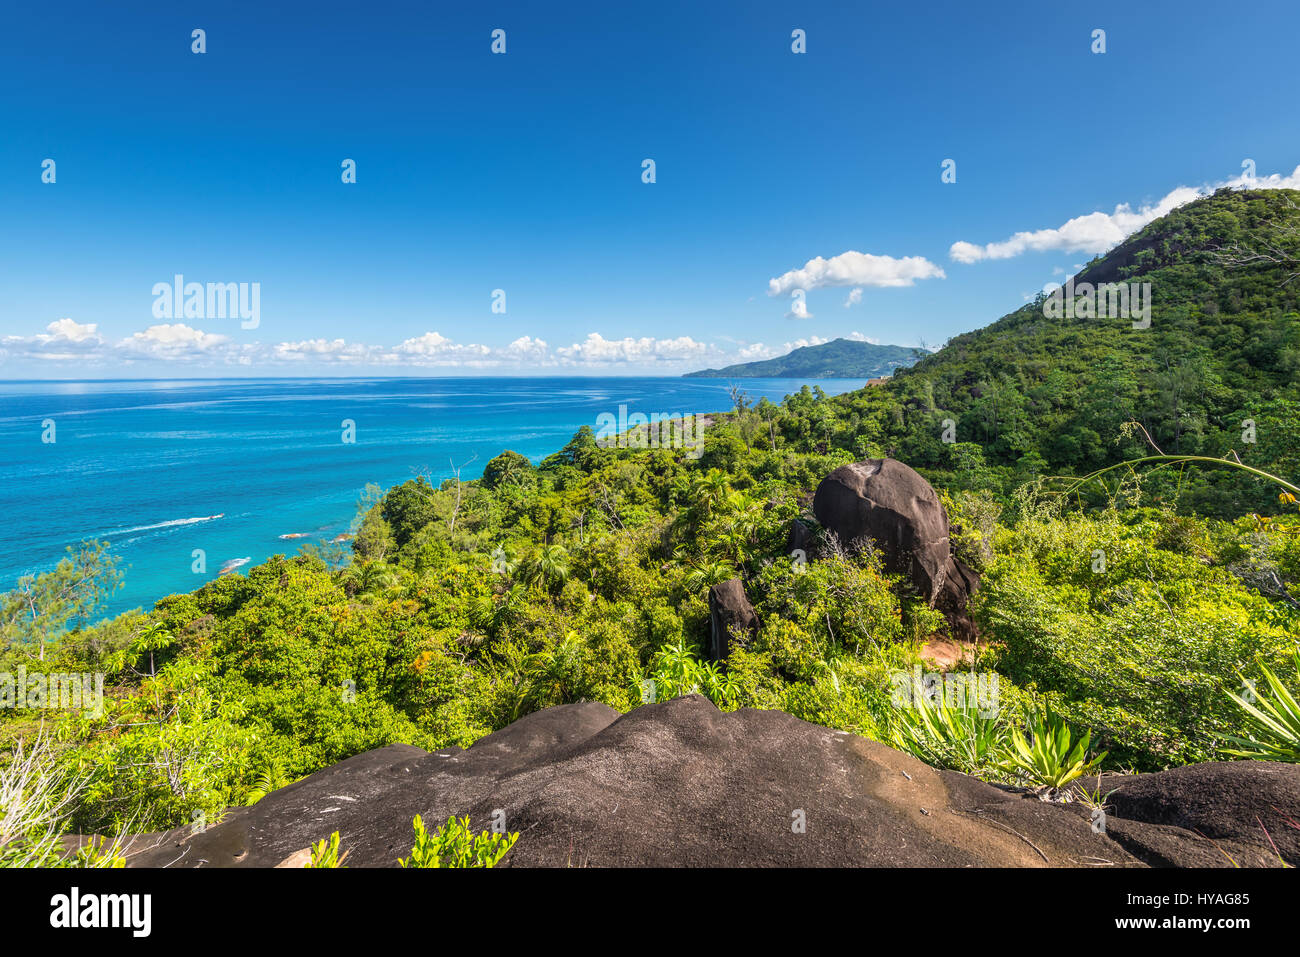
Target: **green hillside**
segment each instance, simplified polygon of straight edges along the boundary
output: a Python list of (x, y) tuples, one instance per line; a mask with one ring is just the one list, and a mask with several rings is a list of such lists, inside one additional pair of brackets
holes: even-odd
[(840, 338), (831, 342), (799, 348), (782, 357), (687, 373), (686, 377), (737, 378), (750, 377), (797, 378), (871, 378), (891, 375), (895, 370), (915, 363), (922, 353), (913, 348), (891, 345), (882, 345)]
[[(1282, 474), (1300, 475), (1300, 280), (1286, 282), (1300, 265), (1300, 193), (1289, 191), (1222, 191), (1153, 222), (1114, 250), (1087, 265), (1075, 282), (1150, 282), (1152, 307), (1150, 328), (1135, 329), (1130, 319), (1045, 318), (1043, 296), (982, 329), (957, 336), (909, 369), (900, 369), (888, 385), (831, 400), (845, 418), (827, 440), (845, 448), (880, 447), (946, 481), (972, 487), (1005, 487), (1038, 474), (1083, 473), (1152, 451), (1138, 430), (1124, 435), (1124, 422), (1138, 421), (1164, 453), (1221, 456), (1233, 451), (1244, 461)], [(1214, 470), (1181, 479), (1182, 503), (1188, 508), (1224, 515), (1267, 507), (1273, 493), (1261, 483), (1243, 485), (1239, 476)], [(1278, 249), (1290, 263), (1229, 264), (1270, 248)], [(1155, 479), (1172, 495), (1180, 477), (1173, 473)], [(943, 442), (944, 419), (954, 421), (956, 443)]]

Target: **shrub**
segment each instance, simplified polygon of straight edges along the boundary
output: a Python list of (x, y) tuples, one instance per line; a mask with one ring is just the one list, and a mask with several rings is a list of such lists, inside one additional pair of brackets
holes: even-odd
[(502, 834), (486, 832), (474, 836), (470, 829), (470, 817), (459, 819), (454, 816), (449, 817), (447, 823), (431, 835), (427, 831), (420, 816), (416, 815), (413, 820), (416, 842), (409, 857), (398, 861), (402, 868), (492, 868), (505, 856), (518, 840), (519, 833)]

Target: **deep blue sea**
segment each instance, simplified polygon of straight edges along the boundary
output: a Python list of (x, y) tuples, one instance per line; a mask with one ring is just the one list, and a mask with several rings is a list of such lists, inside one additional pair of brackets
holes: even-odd
[[(19, 576), (53, 567), (68, 546), (89, 538), (105, 541), (119, 558), (124, 584), (98, 611), (105, 616), (152, 604), (167, 594), (192, 590), (230, 567), (248, 568), (277, 553), (295, 554), (302, 544), (347, 532), (366, 483), (389, 487), (426, 472), (435, 483), (452, 476), (452, 462), (463, 466), (462, 479), (478, 478), (486, 462), (507, 447), (537, 461), (562, 447), (578, 428), (626, 404), (630, 412), (691, 414), (730, 408), (727, 379), (621, 378), (262, 379), (59, 382), (0, 382), (0, 543), (0, 590), (11, 589)], [(804, 385), (804, 379), (745, 379), (742, 385), (751, 397), (778, 400)], [(863, 379), (809, 381), (832, 395), (860, 387)], [(206, 552), (206, 572), (192, 572), (194, 549)], [(355, 443), (342, 442), (343, 420), (355, 421)], [(54, 422), (54, 442), (43, 442), (47, 419)]]

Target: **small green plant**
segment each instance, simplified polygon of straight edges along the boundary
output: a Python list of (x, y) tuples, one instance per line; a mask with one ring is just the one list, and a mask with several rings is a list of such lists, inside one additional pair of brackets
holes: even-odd
[[(1245, 712), (1247, 737), (1232, 736), (1228, 739), (1238, 747), (1224, 750), (1225, 754), (1240, 758), (1300, 763), (1300, 709), (1295, 696), (1269, 668), (1260, 666), (1271, 693), (1271, 698), (1260, 695), (1252, 702), (1241, 694), (1229, 692), (1229, 698)], [(1295, 655), (1296, 676), (1300, 678), (1300, 652)]]
[(1096, 771), (1106, 756), (1106, 752), (1089, 759), (1091, 733), (1086, 731), (1079, 737), (1063, 719), (1053, 713), (1050, 708), (1034, 713), (1029, 718), (1029, 740), (1019, 728), (1012, 729), (1008, 769), (1018, 772), (1036, 788), (1058, 790), (1082, 775)]
[(489, 868), (495, 866), (514, 845), (519, 837), (518, 833), (498, 834), (485, 831), (477, 835), (471, 833), (469, 816), (462, 819), (451, 816), (445, 825), (432, 834), (427, 831), (421, 817), (417, 814), (412, 822), (417, 840), (409, 857), (398, 861), (402, 868)]
[(124, 868), (126, 864), (125, 858), (121, 855), (119, 841), (110, 842), (104, 837), (96, 838), (92, 837), (89, 842), (77, 851), (75, 866), (85, 868), (104, 868), (109, 869)]
[(1106, 810), (1109, 806), (1109, 799), (1117, 789), (1113, 789), (1109, 791), (1103, 791), (1101, 784), (1101, 775), (1097, 774), (1097, 785), (1090, 789), (1080, 784), (1074, 790), (1076, 800), (1085, 807), (1091, 809)]
[(327, 840), (324, 839), (312, 845), (311, 849), (310, 860), (304, 867), (309, 868), (341, 868), (348, 852), (339, 853), (340, 839), (339, 832), (334, 831)]

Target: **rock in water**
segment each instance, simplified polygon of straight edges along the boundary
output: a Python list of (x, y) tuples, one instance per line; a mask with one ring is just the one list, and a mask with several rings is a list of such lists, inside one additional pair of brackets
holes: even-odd
[(822, 481), (815, 494), (813, 508), (818, 521), (837, 536), (843, 546), (853, 551), (869, 544), (879, 552), (886, 570), (904, 575), (931, 606), (944, 611), (957, 639), (974, 640), (977, 630), (965, 611), (969, 598), (978, 586), (979, 575), (952, 556), (948, 517), (932, 486), (913, 469), (893, 459), (871, 459), (839, 467)]
[(740, 579), (732, 579), (712, 586), (709, 593), (711, 640), (709, 651), (710, 660), (723, 661), (729, 653), (733, 629), (751, 633), (757, 628), (758, 620), (755, 612), (744, 591), (743, 584)]

